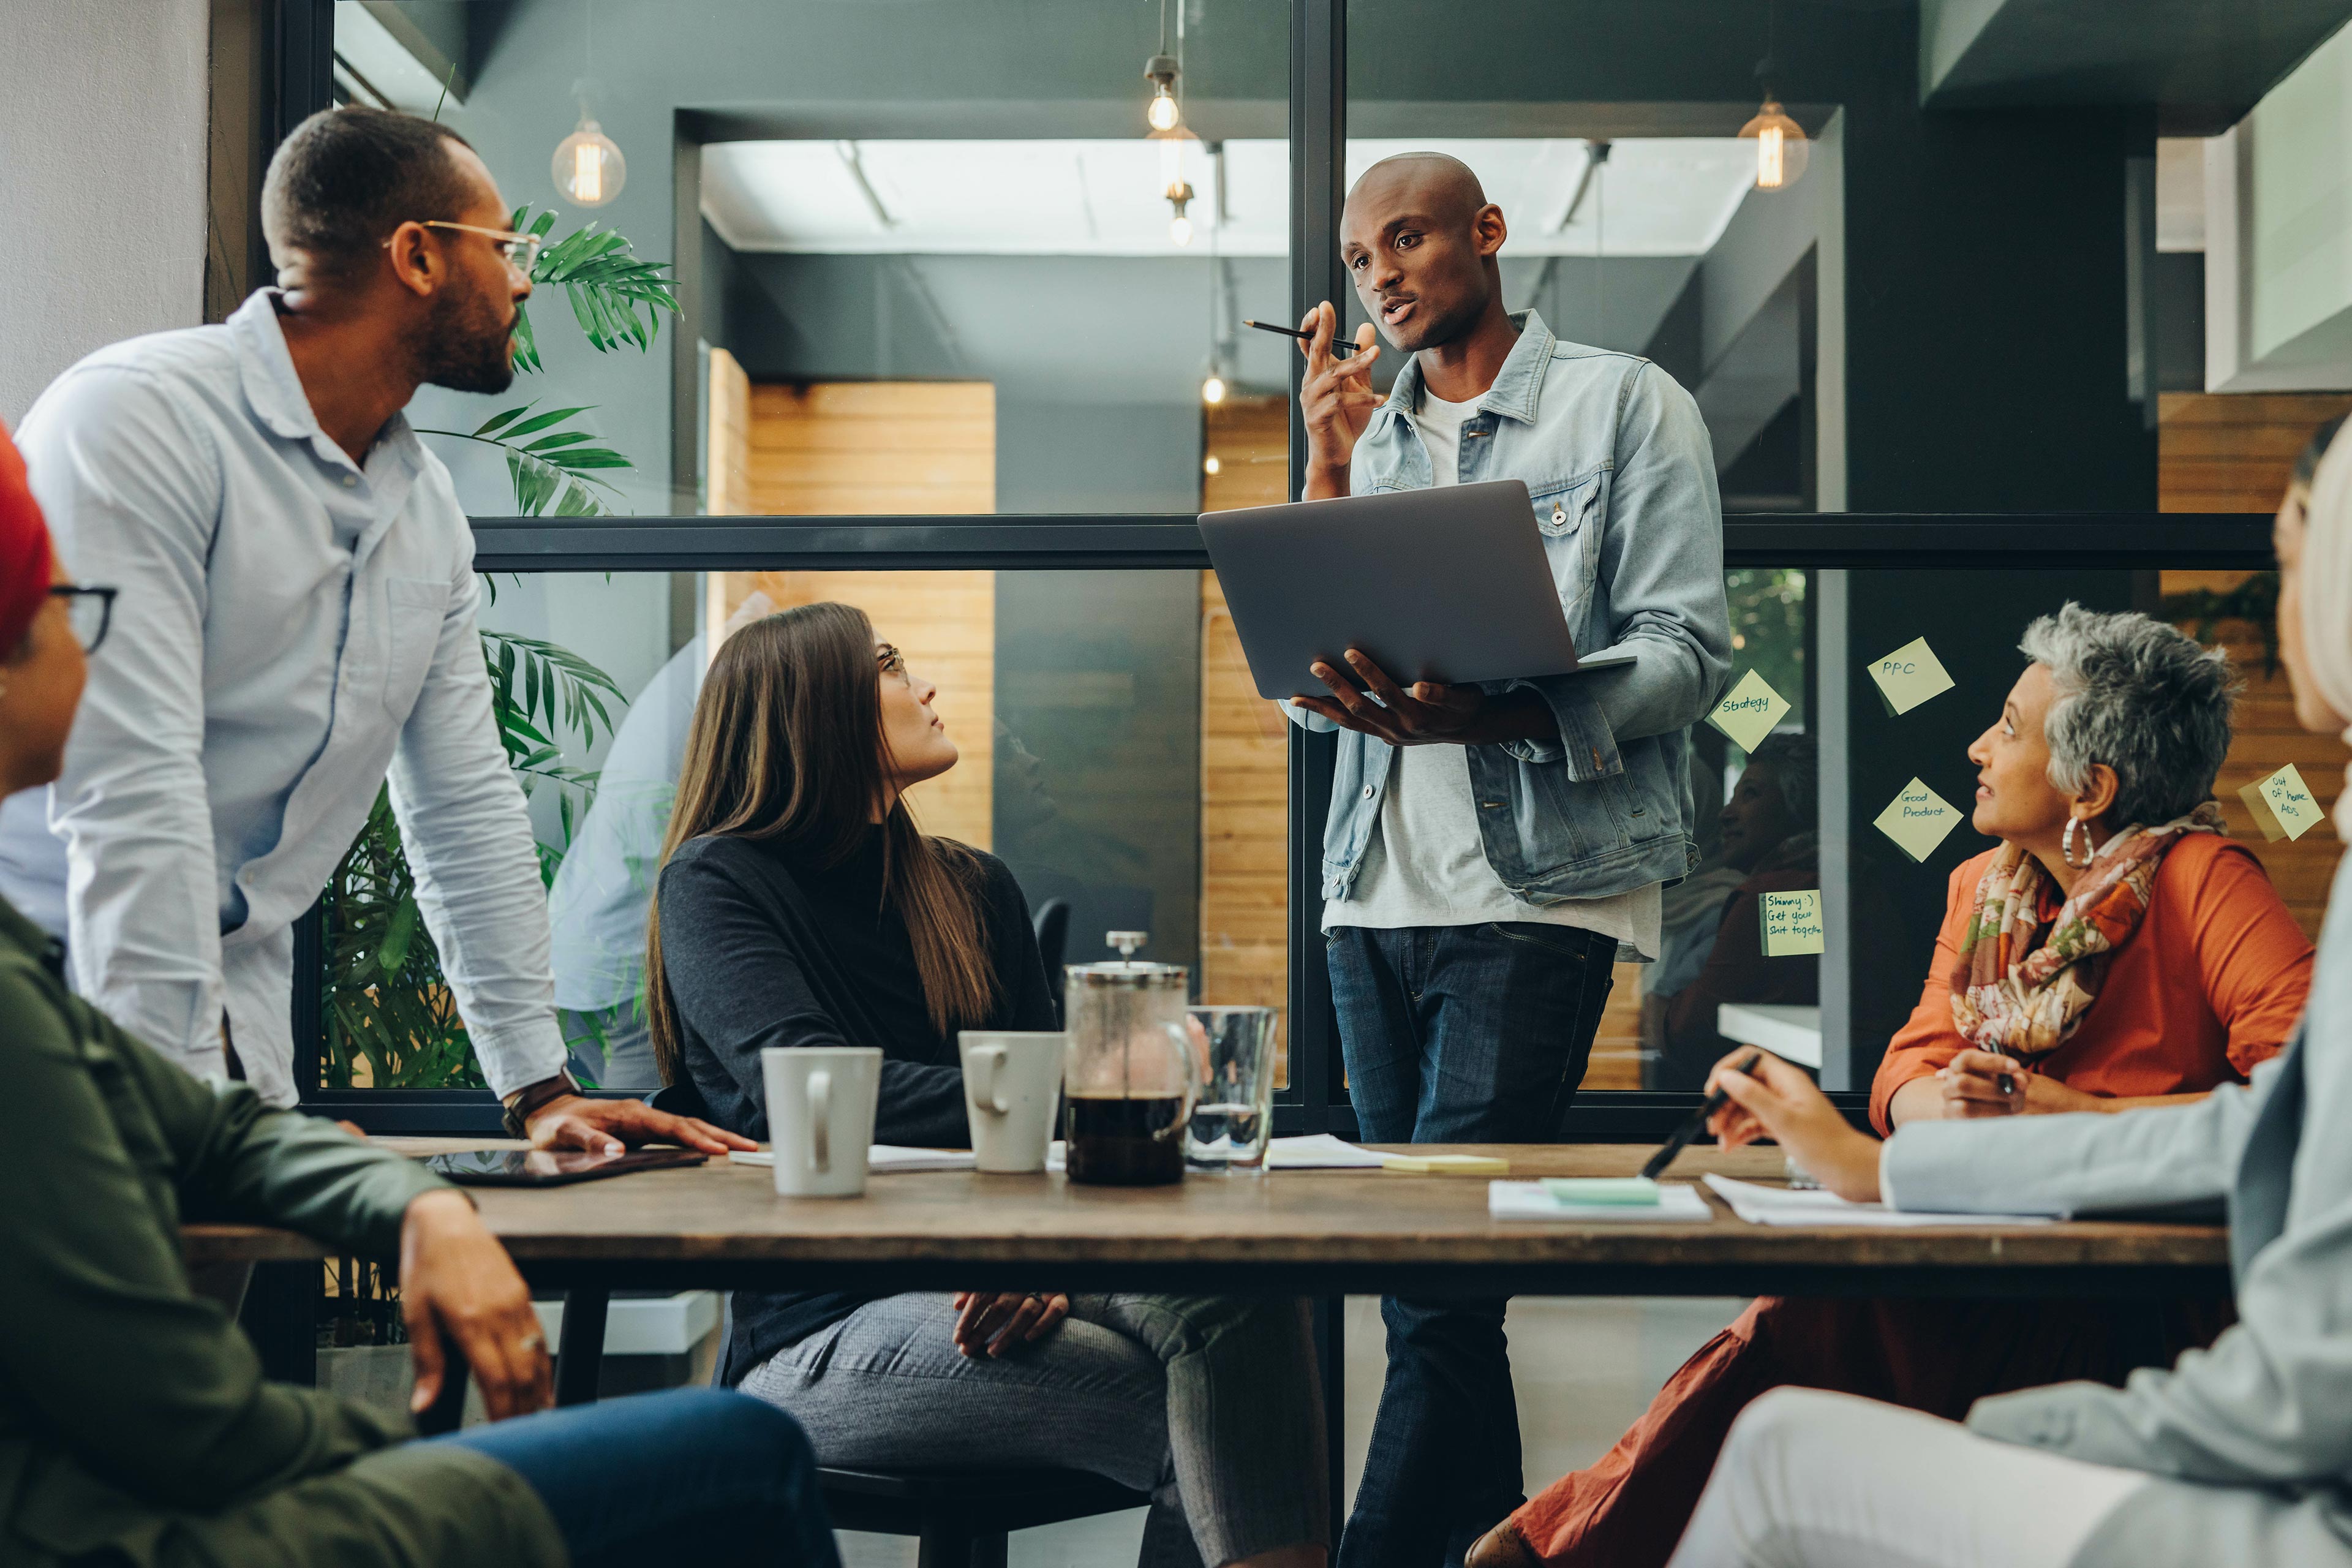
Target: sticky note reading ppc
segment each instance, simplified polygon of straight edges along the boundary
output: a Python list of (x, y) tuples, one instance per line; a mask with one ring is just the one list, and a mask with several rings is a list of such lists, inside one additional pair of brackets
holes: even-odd
[(1768, 957), (1816, 954), (1823, 952), (1823, 928), (1819, 889), (1778, 892), (1766, 891), (1760, 895), (1759, 912), (1763, 953)]
[(2240, 793), (2266, 840), (2296, 839), (2322, 819), (2323, 813), (2292, 763), (2265, 778), (2242, 787)]
[(1874, 825), (1916, 861), (1924, 862), (1961, 820), (1960, 812), (1915, 776), (1875, 820)]
[(1953, 688), (1955, 684), (1923, 637), (1873, 662), (1870, 671), (1891, 714), (1899, 716)]
[(1746, 752), (1753, 752), (1791, 706), (1751, 668), (1708, 715), (1708, 721)]

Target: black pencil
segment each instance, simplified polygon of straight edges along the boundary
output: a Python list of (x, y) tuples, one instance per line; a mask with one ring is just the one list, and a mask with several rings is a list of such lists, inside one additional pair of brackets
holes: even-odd
[[(1313, 333), (1272, 323), (1244, 319), (1245, 326), (1283, 335), (1304, 342), (1311, 340)], [(1347, 357), (1357, 347), (1352, 342), (1335, 336), (1330, 348), (1334, 357)]]

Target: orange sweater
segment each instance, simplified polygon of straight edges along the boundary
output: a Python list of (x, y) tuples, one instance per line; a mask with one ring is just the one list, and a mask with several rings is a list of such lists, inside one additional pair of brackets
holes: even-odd
[[(2083, 1092), (2112, 1098), (2199, 1092), (2244, 1079), (2254, 1066), (2282, 1049), (2302, 1011), (2311, 977), (2313, 950), (2251, 852), (2214, 834), (2189, 834), (2168, 852), (2159, 868), (2142, 924), (2113, 955), (2095, 1002), (2067, 1041), (2036, 1063), (2036, 1068)], [(1954, 869), (1946, 912), (1918, 1005), (1890, 1044), (1874, 1081), (1870, 1114), (1882, 1136), (1891, 1132), (1890, 1101), (1902, 1084), (1935, 1073), (1967, 1046), (1954, 1025), (1948, 982), (1979, 882), (1995, 850), (1989, 850)]]

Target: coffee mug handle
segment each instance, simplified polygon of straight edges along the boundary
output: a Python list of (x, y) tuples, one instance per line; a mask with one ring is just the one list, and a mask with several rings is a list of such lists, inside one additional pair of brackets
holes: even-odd
[(1003, 1079), (1009, 1054), (1005, 1046), (996, 1045), (978, 1048), (970, 1053), (974, 1065), (984, 1064), (986, 1068), (973, 1092), (974, 1103), (997, 1115), (1008, 1115), (1012, 1108), (1004, 1090)]
[(808, 1101), (810, 1110), (812, 1165), (814, 1172), (821, 1174), (829, 1173), (830, 1104), (833, 1075), (826, 1068), (811, 1071), (808, 1079)]

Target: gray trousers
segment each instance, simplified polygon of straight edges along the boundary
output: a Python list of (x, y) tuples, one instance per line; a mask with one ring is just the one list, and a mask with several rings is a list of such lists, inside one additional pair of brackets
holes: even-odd
[(1140, 1555), (1141, 1568), (1214, 1568), (1279, 1546), (1329, 1543), (1327, 1461), (1321, 1396), (1304, 1301), (1136, 1295), (1073, 1296), (1070, 1316), (1050, 1335), (1002, 1359), (964, 1357), (950, 1340), (956, 1314), (950, 1295), (913, 1293), (879, 1300), (751, 1370), (740, 1387), (797, 1417), (824, 1465), (890, 1468), (1059, 1468), (1094, 1471), (1153, 1497)]

